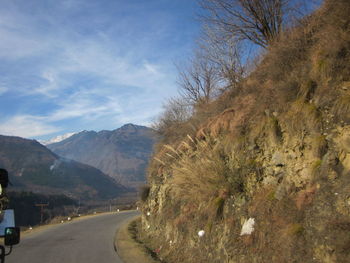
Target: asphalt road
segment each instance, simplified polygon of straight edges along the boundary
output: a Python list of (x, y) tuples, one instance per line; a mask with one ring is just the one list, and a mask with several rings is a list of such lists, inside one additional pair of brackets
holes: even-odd
[(77, 220), (53, 226), (35, 233), (29, 234), (21, 238), (20, 244), (14, 246), (13, 252), (5, 259), (5, 263), (99, 263), (122, 263), (114, 249), (114, 238), (117, 230), (125, 220), (131, 218), (139, 213), (135, 211), (131, 211), (114, 214), (103, 214)]

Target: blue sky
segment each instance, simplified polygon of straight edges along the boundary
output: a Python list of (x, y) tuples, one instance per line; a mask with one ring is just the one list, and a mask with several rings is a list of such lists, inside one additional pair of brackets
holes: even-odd
[(196, 17), (198, 7), (195, 0), (32, 0), (0, 0), (0, 121), (0, 134), (39, 139), (47, 139), (60, 134), (84, 130), (92, 130), (115, 129), (126, 123), (149, 125), (160, 112), (166, 99), (177, 94), (175, 63), (179, 63), (192, 53), (200, 27)]

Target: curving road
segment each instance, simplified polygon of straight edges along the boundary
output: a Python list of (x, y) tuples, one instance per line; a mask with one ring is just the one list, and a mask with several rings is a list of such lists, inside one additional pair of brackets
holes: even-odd
[(119, 258), (114, 249), (114, 239), (116, 231), (122, 224), (126, 220), (138, 214), (135, 210), (116, 214), (105, 214), (79, 219), (71, 222), (53, 226), (38, 232), (30, 234), (22, 238), (20, 244), (15, 246), (12, 253), (4, 259), (6, 263), (85, 263), (122, 263), (121, 259)]

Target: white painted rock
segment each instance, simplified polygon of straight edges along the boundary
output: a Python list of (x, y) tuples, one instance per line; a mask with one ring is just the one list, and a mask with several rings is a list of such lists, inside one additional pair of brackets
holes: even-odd
[(205, 235), (205, 231), (204, 230), (200, 230), (198, 233), (199, 238), (200, 237), (203, 237)]
[(241, 237), (243, 235), (250, 235), (254, 230), (255, 219), (253, 218), (249, 218), (249, 219), (245, 221), (242, 227), (241, 234), (240, 233)]

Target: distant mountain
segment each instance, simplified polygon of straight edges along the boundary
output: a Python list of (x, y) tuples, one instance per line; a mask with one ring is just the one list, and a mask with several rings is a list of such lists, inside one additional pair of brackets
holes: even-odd
[(111, 178), (96, 168), (74, 161), (60, 157), (35, 140), (30, 140), (17, 137), (0, 136), (0, 167), (8, 170), (13, 185), (12, 189), (31, 191), (43, 193), (58, 194), (64, 194), (71, 197), (86, 199), (102, 199), (113, 198), (125, 191), (124, 187), (118, 184)]
[(67, 134), (57, 136), (49, 140), (43, 141), (39, 141), (41, 144), (46, 145), (60, 142), (74, 135), (75, 134), (77, 133), (75, 132), (71, 132), (73, 133), (65, 133)]
[(153, 147), (158, 138), (154, 130), (146, 127), (130, 124), (126, 124), (120, 128), (112, 131), (105, 130), (100, 132), (90, 131), (84, 131), (76, 134), (60, 142), (48, 145), (46, 146), (58, 155), (90, 165), (99, 169), (108, 175), (114, 178), (122, 184), (135, 187), (145, 182), (145, 170), (153, 150)]

